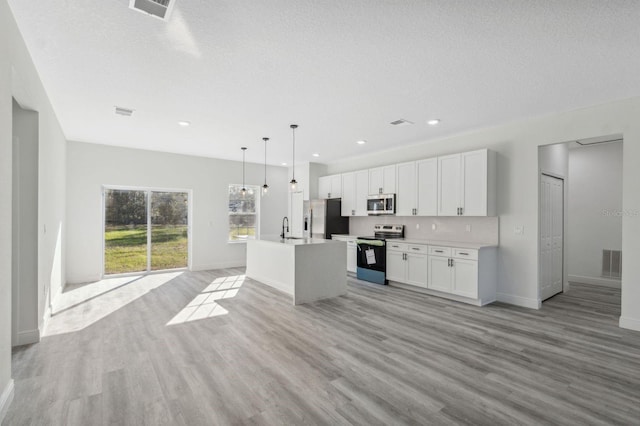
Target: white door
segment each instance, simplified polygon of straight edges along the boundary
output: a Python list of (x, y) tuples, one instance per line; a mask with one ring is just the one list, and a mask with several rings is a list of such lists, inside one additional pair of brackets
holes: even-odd
[(342, 190), (341, 213), (342, 216), (350, 216), (355, 215), (356, 205), (355, 206), (356, 198), (356, 176), (354, 172), (342, 174)]
[(463, 176), (462, 195), (461, 194), (462, 204), (462, 214), (466, 216), (487, 216), (487, 178), (488, 150), (480, 150), (461, 154), (461, 164)]
[(539, 276), (540, 296), (542, 301), (554, 295), (563, 291), (563, 226), (564, 218), (563, 205), (564, 201), (563, 180), (543, 174), (541, 177), (540, 198), (540, 243)]
[(405, 282), (406, 276), (405, 272), (405, 268), (406, 264), (404, 258), (404, 252), (394, 251), (387, 251), (386, 258), (386, 279), (399, 282)]
[(461, 179), (460, 154), (455, 154), (438, 158), (438, 216), (458, 216), (458, 210), (461, 206)]
[(410, 216), (415, 215), (416, 203), (416, 162), (410, 162), (397, 165), (397, 182), (396, 205), (396, 216)]
[(446, 257), (428, 256), (428, 274), (429, 278), (428, 283), (428, 288), (449, 293), (452, 289), (452, 269), (449, 264), (450, 259)]
[(416, 161), (417, 187), (417, 200), (416, 204), (417, 210), (417, 215), (424, 216), (437, 216), (438, 212), (437, 204), (438, 194), (438, 163), (437, 158)]

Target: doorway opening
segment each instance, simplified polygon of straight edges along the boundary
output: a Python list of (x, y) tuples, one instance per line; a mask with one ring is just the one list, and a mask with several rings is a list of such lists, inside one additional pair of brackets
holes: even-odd
[(104, 275), (125, 274), (187, 268), (189, 264), (189, 238), (190, 234), (189, 213), (189, 192), (178, 190), (161, 190), (130, 188), (118, 188), (104, 187), (103, 192), (104, 205), (103, 246)]
[[(566, 292), (575, 286), (578, 293), (602, 297), (606, 296), (608, 301), (619, 307), (622, 269), (622, 218), (626, 213), (622, 207), (623, 136), (618, 134), (591, 138), (539, 147), (539, 302), (543, 301), (560, 292)], [(563, 189), (558, 187), (562, 181)]]

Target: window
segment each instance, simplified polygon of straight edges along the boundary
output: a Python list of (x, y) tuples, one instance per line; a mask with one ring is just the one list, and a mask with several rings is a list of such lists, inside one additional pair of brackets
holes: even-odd
[(258, 216), (259, 210), (260, 190), (258, 186), (245, 185), (246, 193), (243, 195), (241, 191), (243, 185), (235, 184), (229, 184), (229, 241), (234, 242), (246, 241), (248, 239), (254, 239), (259, 235), (258, 228), (259, 219)]

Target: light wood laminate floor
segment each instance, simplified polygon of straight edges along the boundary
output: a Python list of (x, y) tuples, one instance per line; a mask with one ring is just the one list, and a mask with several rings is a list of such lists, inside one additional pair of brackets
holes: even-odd
[[(238, 277), (244, 270), (230, 269), (204, 272), (183, 272), (135, 293), (137, 298), (124, 298), (123, 306), (92, 316), (106, 294), (90, 296), (86, 302), (76, 299), (50, 321), (53, 333), (38, 344), (15, 349), (12, 357), (16, 394), (3, 425), (121, 425), (367, 424), (582, 425), (591, 424), (640, 424), (640, 333), (618, 328), (620, 290), (573, 284), (571, 291), (547, 301), (539, 311), (498, 304), (476, 307), (391, 287), (350, 280), (348, 296), (294, 308), (289, 297), (267, 286)], [(81, 329), (64, 332), (75, 316), (83, 320)], [(108, 293), (139, 284), (141, 280), (116, 286)]]

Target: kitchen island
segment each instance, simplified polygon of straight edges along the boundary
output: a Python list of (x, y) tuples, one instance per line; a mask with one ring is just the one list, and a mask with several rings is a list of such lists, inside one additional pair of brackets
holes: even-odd
[(302, 304), (347, 294), (346, 259), (346, 243), (342, 241), (311, 238), (293, 239), (284, 239), (277, 237), (264, 237), (260, 239), (247, 241), (247, 257), (246, 276), (291, 295), (294, 305)]

